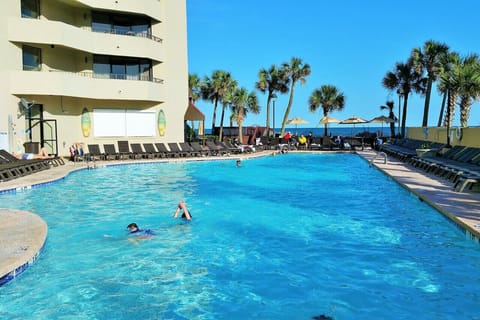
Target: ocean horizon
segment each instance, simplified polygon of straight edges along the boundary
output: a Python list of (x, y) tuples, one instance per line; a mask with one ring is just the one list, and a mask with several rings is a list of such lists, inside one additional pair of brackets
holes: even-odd
[[(335, 136), (339, 135), (344, 136), (354, 136), (361, 133), (368, 132), (372, 134), (378, 133), (382, 133), (382, 136), (390, 136), (391, 134), (389, 126), (380, 127), (363, 125), (361, 126), (350, 126), (340, 127), (328, 127), (328, 135)], [(296, 128), (288, 127), (286, 128), (286, 132), (290, 131), (292, 134), (299, 135), (308, 135), (310, 131), (314, 137), (320, 136), (324, 135), (324, 126), (319, 127), (300, 127)], [(212, 131), (211, 129), (205, 129), (205, 134), (210, 135)], [(280, 132), (280, 128), (275, 128), (275, 131), (278, 135)], [(398, 134), (398, 129), (399, 128), (395, 127), (395, 133)]]

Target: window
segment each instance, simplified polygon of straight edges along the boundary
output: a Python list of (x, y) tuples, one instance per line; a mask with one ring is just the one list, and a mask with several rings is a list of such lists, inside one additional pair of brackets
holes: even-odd
[(97, 32), (104, 32), (125, 35), (139, 35), (147, 37), (151, 35), (151, 22), (148, 17), (132, 15), (124, 15), (116, 13), (98, 12), (92, 12), (92, 31)]
[(21, 0), (21, 14), (23, 18), (31, 18), (38, 19), (40, 15), (40, 7), (39, 0)]
[(107, 56), (95, 55), (93, 61), (93, 65), (94, 77), (99, 78), (122, 79), (135, 80), (152, 81), (152, 65), (150, 59), (130, 58)]
[(30, 71), (40, 71), (41, 69), (42, 62), (41, 55), (41, 49), (25, 45), (24, 44), (22, 48), (23, 54), (23, 70)]

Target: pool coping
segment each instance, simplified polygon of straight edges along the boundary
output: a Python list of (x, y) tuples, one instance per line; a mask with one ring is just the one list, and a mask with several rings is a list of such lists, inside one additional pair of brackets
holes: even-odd
[[(388, 159), (384, 164), (382, 159), (375, 159), (378, 154), (375, 150), (355, 151), (355, 153), (418, 197), (422, 201), (426, 202), (438, 211), (456, 226), (465, 232), (467, 238), (480, 244), (480, 193), (458, 192), (454, 191), (451, 183), (420, 171), (414, 167), (395, 159)], [(0, 255), (2, 259), (0, 263), (0, 287), (13, 279), (21, 273), (39, 257), (47, 239), (48, 227), (44, 220), (34, 213), (17, 210), (5, 209), (0, 209), (0, 218), (2, 222), (0, 226)], [(13, 180), (0, 183), (0, 193), (13, 193), (54, 183), (63, 179), (71, 173), (81, 170), (88, 170), (93, 163), (69, 163)], [(147, 159), (110, 161), (101, 161), (96, 163), (96, 167), (102, 167), (137, 164), (203, 161), (226, 160), (236, 161), (238, 159), (245, 160), (258, 157), (271, 156), (274, 151), (270, 150), (246, 154), (220, 157), (195, 157), (151, 160)], [(292, 151), (292, 153), (333, 153), (328, 151)], [(3, 258), (2, 252), (9, 251), (15, 262)], [(20, 235), (28, 235), (28, 237), (16, 237), (10, 233), (11, 229)], [(13, 221), (10, 225), (2, 221)], [(19, 232), (20, 227), (27, 232)]]
[(35, 214), (25, 211), (0, 209), (0, 220), (2, 221), (0, 243), (0, 255), (2, 258), (0, 265), (0, 287), (19, 275), (38, 258), (43, 248), (47, 238), (48, 228), (46, 223), (42, 218)]
[(358, 154), (372, 165), (390, 177), (399, 184), (419, 198), (420, 201), (427, 203), (441, 213), (446, 218), (457, 227), (464, 232), (467, 238), (480, 244), (480, 193), (474, 192), (458, 192), (454, 190), (453, 182), (440, 178), (394, 158), (390, 158), (384, 163), (383, 158), (376, 158), (379, 152), (375, 152), (370, 151), (357, 151)]

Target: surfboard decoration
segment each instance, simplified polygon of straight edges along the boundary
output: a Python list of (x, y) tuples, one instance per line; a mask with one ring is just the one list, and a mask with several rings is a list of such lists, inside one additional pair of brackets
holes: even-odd
[(84, 108), (82, 112), (81, 119), (81, 124), (82, 132), (84, 137), (89, 137), (91, 129), (91, 121), (90, 114), (87, 108)]
[(166, 118), (163, 109), (160, 109), (158, 113), (157, 126), (158, 124), (158, 131), (160, 136), (164, 136), (165, 135), (166, 125)]

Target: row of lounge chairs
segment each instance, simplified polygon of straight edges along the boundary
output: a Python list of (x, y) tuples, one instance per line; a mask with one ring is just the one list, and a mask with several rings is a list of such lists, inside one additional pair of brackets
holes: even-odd
[(38, 172), (49, 169), (51, 166), (55, 166), (62, 165), (65, 163), (62, 158), (58, 157), (53, 158), (49, 159), (41, 159), (21, 160), (16, 157), (12, 154), (5, 150), (1, 149), (0, 152), (0, 182), (12, 180), (17, 178), (22, 177)]
[(309, 144), (308, 142), (302, 145), (295, 146), (289, 141), (283, 138), (275, 138), (265, 139), (262, 137), (260, 141), (262, 144), (264, 149), (281, 149), (285, 147), (291, 149), (296, 147), (300, 150), (321, 150), (325, 151), (332, 150), (354, 150), (358, 148), (364, 149), (364, 144), (362, 138), (344, 138), (341, 142), (337, 142), (329, 136), (322, 137), (313, 137), (312, 141)]
[(117, 141), (117, 147), (113, 144), (103, 144), (103, 153), (98, 144), (88, 144), (88, 152), (81, 157), (85, 160), (113, 160), (136, 159), (180, 158), (185, 157), (223, 156), (237, 153), (241, 153), (241, 149), (225, 143), (216, 143), (208, 140), (204, 146), (198, 142), (162, 143), (131, 143), (124, 141)]
[(430, 147), (432, 151), (428, 156), (419, 156), (416, 151), (426, 142), (412, 139), (397, 139), (394, 143), (381, 145), (380, 150), (428, 173), (436, 175), (452, 182), (455, 190), (462, 193), (465, 189), (471, 190), (476, 186), (480, 186), (480, 148), (461, 146), (455, 146), (450, 148), (443, 152), (445, 146), (437, 143), (432, 143)]

